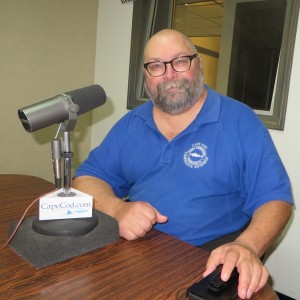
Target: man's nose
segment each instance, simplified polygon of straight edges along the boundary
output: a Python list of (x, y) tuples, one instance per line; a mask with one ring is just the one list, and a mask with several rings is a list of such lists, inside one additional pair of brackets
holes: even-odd
[(171, 64), (172, 63), (167, 63), (166, 66), (166, 70), (164, 74), (162, 75), (166, 78), (174, 78), (178, 76), (177, 72), (174, 70)]

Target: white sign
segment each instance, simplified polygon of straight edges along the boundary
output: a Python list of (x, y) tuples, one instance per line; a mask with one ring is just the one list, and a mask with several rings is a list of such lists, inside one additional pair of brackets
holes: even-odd
[(63, 192), (63, 188), (57, 191), (40, 198), (39, 203), (39, 220), (69, 219), (78, 218), (85, 218), (92, 217), (93, 205), (93, 197), (87, 194), (81, 192), (75, 189), (71, 189), (71, 194), (66, 196)]

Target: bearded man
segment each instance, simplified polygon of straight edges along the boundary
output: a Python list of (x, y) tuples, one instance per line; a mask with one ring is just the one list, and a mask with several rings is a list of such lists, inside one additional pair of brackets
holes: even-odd
[[(157, 33), (148, 40), (144, 55), (144, 70), (145, 86), (151, 100), (126, 114), (110, 131), (101, 144), (92, 151), (87, 159), (77, 170), (73, 184), (75, 188), (94, 196), (95, 208), (113, 217), (118, 221), (120, 236), (131, 241), (143, 236), (154, 227), (191, 244), (212, 250), (204, 276), (213, 271), (219, 264), (223, 264), (221, 278), (226, 282), (235, 266), (239, 273), (238, 296), (243, 299), (249, 298), (267, 282), (268, 272), (260, 260), (261, 256), (280, 234), (289, 220), (293, 203), (289, 179), (267, 129), (252, 110), (242, 103), (220, 94), (204, 85), (202, 60), (189, 38), (177, 31), (166, 29)], [(126, 196), (131, 201), (123, 201)]]

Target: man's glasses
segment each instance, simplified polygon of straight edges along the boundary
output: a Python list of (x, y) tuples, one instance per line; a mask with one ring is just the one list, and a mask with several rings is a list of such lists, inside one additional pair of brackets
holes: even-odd
[(194, 58), (198, 56), (198, 54), (197, 53), (189, 56), (184, 56), (178, 57), (166, 62), (157, 61), (146, 63), (145, 62), (144, 67), (151, 76), (156, 77), (162, 76), (166, 71), (166, 68), (167, 64), (171, 64), (172, 68), (177, 72), (185, 72), (189, 70), (191, 66), (191, 63)]

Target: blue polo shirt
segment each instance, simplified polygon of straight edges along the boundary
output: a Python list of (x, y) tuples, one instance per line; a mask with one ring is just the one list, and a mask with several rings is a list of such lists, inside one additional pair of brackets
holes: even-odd
[(182, 132), (170, 142), (158, 131), (153, 119), (153, 103), (149, 101), (126, 114), (110, 131), (101, 144), (92, 151), (87, 159), (78, 169), (75, 176), (88, 175), (98, 177), (110, 184), (118, 197), (128, 196), (131, 201), (147, 201), (164, 215), (168, 216), (168, 222), (154, 225), (156, 228), (194, 245), (201, 245), (213, 239), (240, 229), (249, 221), (257, 208), (270, 200), (282, 200), (293, 203), (289, 179), (267, 129), (252, 110), (242, 103), (220, 94), (207, 87), (208, 91), (203, 107), (194, 121)]

